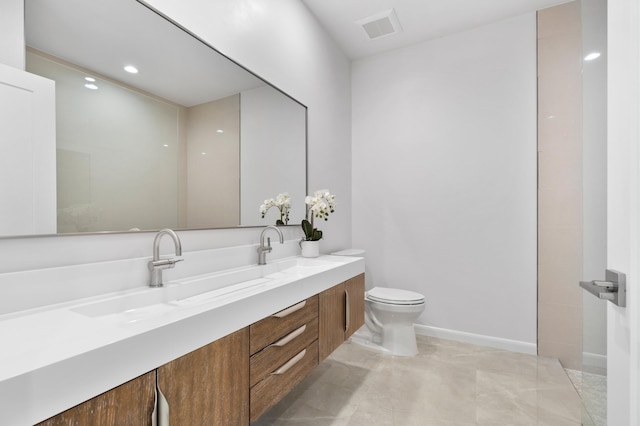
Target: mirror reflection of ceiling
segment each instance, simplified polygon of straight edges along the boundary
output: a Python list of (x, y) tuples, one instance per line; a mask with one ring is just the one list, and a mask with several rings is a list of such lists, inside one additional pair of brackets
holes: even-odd
[[(221, 55), (212, 55), (210, 46), (203, 43), (194, 43), (193, 36), (157, 17), (144, 6), (132, 0), (89, 1), (85, 0), (33, 0), (25, 2), (26, 26), (26, 45), (90, 70), (98, 70), (103, 75), (187, 107), (201, 104), (264, 85), (263, 81), (247, 72), (238, 72), (239, 67)], [(128, 65), (134, 66), (140, 71), (136, 74), (127, 73), (123, 68)], [(138, 49), (139, 45), (145, 45), (145, 50)]]
[[(56, 81), (56, 169), (57, 233), (68, 233), (178, 229), (206, 229), (275, 224), (279, 216), (275, 209), (262, 218), (259, 209), (264, 200), (285, 192), (292, 198), (291, 223), (300, 223), (304, 215), (304, 198), (306, 194), (306, 107), (252, 74), (136, 0), (27, 0), (25, 6), (26, 70)], [(134, 74), (124, 71), (127, 65), (134, 65), (139, 71)]]

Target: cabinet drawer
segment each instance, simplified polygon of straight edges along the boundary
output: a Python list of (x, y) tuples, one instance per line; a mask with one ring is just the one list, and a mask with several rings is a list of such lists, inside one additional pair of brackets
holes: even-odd
[(316, 340), (318, 335), (318, 319), (314, 318), (309, 322), (295, 329), (284, 337), (251, 356), (250, 361), (250, 386), (253, 386), (274, 371)]
[(318, 296), (316, 295), (262, 320), (255, 323), (250, 326), (250, 354), (254, 354), (269, 345), (285, 336), (312, 319), (318, 317)]
[[(305, 352), (300, 352), (293, 357), (286, 363), (267, 376), (250, 389), (250, 421), (255, 421), (269, 408), (275, 404), (300, 382), (304, 379), (307, 374), (318, 364), (318, 342), (316, 340), (303, 351)], [(278, 369), (287, 371), (277, 372)]]

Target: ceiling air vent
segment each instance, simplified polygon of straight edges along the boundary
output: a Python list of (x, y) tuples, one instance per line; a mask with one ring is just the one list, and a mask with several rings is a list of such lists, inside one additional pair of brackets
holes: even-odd
[(385, 36), (397, 33), (402, 31), (402, 28), (395, 12), (392, 8), (388, 10), (384, 11), (356, 21), (356, 24), (361, 25), (370, 39), (374, 39)]

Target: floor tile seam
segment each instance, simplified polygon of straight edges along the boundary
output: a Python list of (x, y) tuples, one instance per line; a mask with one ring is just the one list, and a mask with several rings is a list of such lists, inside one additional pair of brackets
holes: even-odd
[(537, 376), (533, 374), (511, 371), (506, 371), (501, 369), (495, 368), (476, 368), (476, 374), (482, 374), (490, 376), (499, 376), (507, 379), (524, 381), (534, 383), (538, 383)]
[[(420, 421), (435, 421), (452, 423), (475, 424), (475, 420), (477, 415), (474, 411), (474, 423), (470, 423), (472, 420), (462, 420), (453, 418), (453, 416), (447, 416), (437, 412), (436, 411), (435, 416), (424, 416), (424, 413), (421, 413)], [(413, 412), (411, 411), (403, 410), (398, 408), (392, 408), (392, 414), (409, 414)], [(438, 424), (432, 423), (428, 423), (423, 426), (435, 426)], [(400, 426), (406, 426), (404, 424)]]
[(519, 390), (507, 389), (497, 390), (489, 392), (477, 392), (476, 395), (478, 397), (487, 397), (505, 395), (509, 396), (511, 400), (523, 400), (523, 394), (528, 393), (537, 392), (537, 389), (523, 389)]
[(538, 390), (542, 391), (546, 391), (561, 390), (568, 391), (570, 390), (574, 392), (579, 397), (579, 393), (575, 387), (571, 383), (563, 384), (557, 383), (559, 384), (541, 384), (537, 386)]

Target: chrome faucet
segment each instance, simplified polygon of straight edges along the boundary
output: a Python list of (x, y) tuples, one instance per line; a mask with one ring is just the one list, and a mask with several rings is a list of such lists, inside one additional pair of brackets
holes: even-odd
[(265, 247), (265, 233), (270, 229), (274, 229), (279, 235), (279, 241), (282, 245), (284, 242), (283, 234), (279, 228), (273, 225), (268, 225), (270, 226), (265, 227), (262, 232), (260, 238), (260, 244), (257, 250), (258, 252), (258, 265), (266, 265), (266, 253), (271, 252), (272, 250), (270, 239), (268, 236), (267, 240), (267, 244)]
[(168, 234), (172, 239), (174, 243), (176, 256), (182, 256), (182, 249), (180, 240), (176, 233), (172, 230), (167, 228), (159, 231), (155, 237), (153, 244), (153, 259), (149, 261), (148, 266), (150, 273), (150, 287), (163, 287), (162, 270), (166, 269), (173, 268), (177, 262), (184, 260), (184, 259), (178, 257), (171, 259), (160, 259), (159, 249), (161, 237)]

